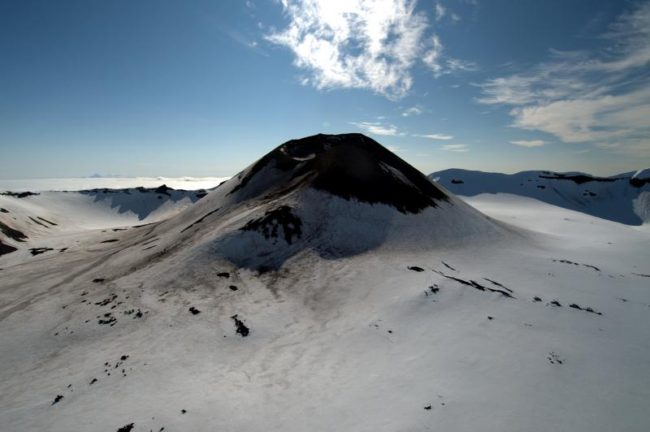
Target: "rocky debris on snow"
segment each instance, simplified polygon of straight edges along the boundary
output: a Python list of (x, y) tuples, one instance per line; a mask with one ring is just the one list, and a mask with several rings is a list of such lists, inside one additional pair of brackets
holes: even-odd
[(130, 423), (117, 429), (117, 432), (130, 432), (132, 431), (134, 427), (134, 423)]
[(116, 300), (118, 297), (118, 295), (113, 293), (108, 297), (98, 302), (94, 303), (96, 305), (101, 306), (105, 306)]
[(236, 314), (230, 317), (232, 318), (235, 324), (236, 329), (236, 333), (241, 335), (242, 337), (246, 337), (249, 335), (250, 329), (245, 325), (243, 321), (239, 319), (237, 314)]
[(2, 222), (0, 222), (0, 231), (9, 238), (16, 241), (20, 242), (24, 242), (28, 237), (22, 232), (9, 226)]
[(230, 273), (226, 272), (221, 272), (217, 274), (218, 277), (227, 278), (231, 277), (230, 276)]
[(103, 278), (96, 278), (91, 281), (94, 283), (101, 283), (105, 281), (105, 279)]
[(410, 270), (417, 272), (423, 272), (424, 270), (424, 269), (418, 266), (408, 266), (407, 268)]
[(557, 364), (562, 365), (564, 362), (564, 360), (560, 358), (560, 357), (557, 353), (553, 352), (550, 352), (547, 357), (547, 361), (548, 360), (550, 364)]
[(582, 266), (594, 269), (596, 271), (600, 272), (600, 269), (594, 265), (579, 263), (564, 259), (553, 259), (553, 262), (557, 262), (576, 266)]
[(102, 241), (99, 243), (110, 243), (117, 242), (120, 240), (118, 239), (109, 239), (107, 240)]
[(10, 245), (4, 244), (0, 239), (0, 256), (6, 254), (14, 252), (18, 249)]
[(182, 233), (202, 222), (209, 216), (219, 211), (221, 209), (219, 208), (216, 209), (209, 212), (186, 227), (181, 230), (181, 234)]
[(50, 251), (54, 250), (53, 248), (45, 247), (39, 247), (37, 248), (31, 248), (29, 249), (32, 256), (34, 256)]
[(438, 293), (440, 289), (437, 284), (435, 284), (433, 285), (428, 287), (428, 290), (425, 291), (425, 295), (427, 296), (431, 295), (436, 294)]
[(441, 261), (442, 264), (449, 269), (453, 271), (457, 271), (457, 270), (445, 262), (443, 261)]
[(51, 227), (49, 226), (44, 223), (33, 217), (29, 216), (28, 218), (33, 222), (36, 223), (36, 224), (48, 229)]
[(284, 205), (275, 209), (267, 211), (262, 217), (248, 221), (241, 229), (244, 231), (255, 231), (261, 233), (267, 239), (271, 238), (276, 239), (280, 237), (279, 229), (282, 228), (283, 236), (286, 242), (291, 244), (293, 240), (301, 237), (302, 233), (302, 221), (292, 211), (291, 207)]
[(194, 315), (200, 314), (202, 312), (193, 306), (191, 306), (188, 311)]
[(107, 325), (111, 326), (111, 327), (115, 325), (117, 321), (117, 318), (112, 315), (112, 312), (108, 312), (103, 315), (103, 317), (99, 318), (98, 323), (100, 325)]
[(59, 395), (56, 396), (51, 405), (54, 405), (61, 401), (64, 397), (64, 396), (59, 394)]
[(503, 289), (492, 288), (484, 286), (473, 280), (465, 280), (452, 276), (447, 275), (442, 272), (437, 270), (432, 270), (436, 273), (448, 279), (453, 280), (463, 285), (472, 287), (480, 291), (486, 291), (498, 293), (505, 297), (510, 298), (514, 298), (511, 293), (512, 291), (507, 288)]
[(602, 312), (595, 311), (594, 309), (590, 307), (586, 307), (584, 308), (575, 303), (573, 303), (569, 305), (569, 307), (575, 309), (591, 313), (598, 315), (602, 315)]

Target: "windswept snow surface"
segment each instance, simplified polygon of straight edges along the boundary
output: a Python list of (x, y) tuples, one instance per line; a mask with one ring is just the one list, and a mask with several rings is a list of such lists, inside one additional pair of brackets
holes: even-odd
[[(177, 215), (166, 220), (121, 231), (87, 230), (58, 235), (47, 252), (11, 258), (18, 251), (0, 257), (0, 431), (117, 431), (133, 422), (133, 431), (333, 431), (646, 431), (650, 429), (650, 273), (650, 232), (513, 195), (482, 195), (466, 200), (482, 213), (440, 188), (431, 204), (416, 212), (400, 211), (389, 202), (370, 203), (315, 188), (311, 180), (328, 171), (304, 171), (305, 166), (330, 157), (328, 145), (296, 155), (295, 162), (264, 158)], [(358, 146), (387, 177), (380, 181), (419, 184), (418, 177), (369, 143), (353, 136), (348, 145)]]

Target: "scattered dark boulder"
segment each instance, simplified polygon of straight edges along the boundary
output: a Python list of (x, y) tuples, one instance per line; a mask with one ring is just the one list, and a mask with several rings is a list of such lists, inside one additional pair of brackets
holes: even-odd
[(540, 302), (543, 300), (540, 297), (536, 296), (533, 298), (533, 302)]
[(200, 314), (202, 312), (193, 306), (189, 308), (189, 312), (190, 312), (194, 315)]
[(249, 335), (250, 329), (244, 324), (242, 320), (239, 319), (237, 314), (231, 316), (231, 320), (232, 318), (235, 323), (236, 331), (236, 333), (241, 335), (242, 337), (246, 337)]
[(59, 402), (64, 398), (64, 396), (59, 394), (60, 395), (57, 395), (51, 405), (57, 404)]
[(119, 239), (107, 239), (109, 240), (105, 240), (100, 243), (111, 243), (119, 241)]
[(417, 272), (423, 272), (424, 270), (424, 269), (418, 266), (408, 266), (407, 268), (410, 270)]
[(32, 256), (35, 256), (44, 253), (48, 251), (52, 251), (54, 249), (47, 247), (42, 247), (38, 248), (31, 248), (29, 249)]
[(234, 285), (230, 285), (229, 288), (232, 291), (237, 291), (238, 289), (238, 287)]
[(187, 410), (186, 409), (182, 409), (181, 412), (181, 414), (186, 414), (187, 412)]
[(97, 378), (93, 378), (90, 382), (89, 385), (91, 385), (97, 382), (98, 380)]
[(430, 410), (432, 409), (432, 405), (428, 405), (423, 408), (426, 410)]
[(561, 303), (559, 301), (554, 299), (555, 300), (552, 300), (549, 304), (553, 306), (560, 307), (562, 307)]
[(116, 431), (119, 432), (130, 432), (132, 431), (134, 427), (134, 423), (131, 423), (121, 427)]
[(101, 283), (105, 281), (105, 279), (103, 278), (96, 278), (91, 281), (94, 283)]
[(231, 277), (230, 276), (230, 273), (226, 272), (221, 272), (217, 274), (218, 277), (227, 278)]
[(9, 211), (4, 208), (0, 208), (0, 213), (9, 213)]

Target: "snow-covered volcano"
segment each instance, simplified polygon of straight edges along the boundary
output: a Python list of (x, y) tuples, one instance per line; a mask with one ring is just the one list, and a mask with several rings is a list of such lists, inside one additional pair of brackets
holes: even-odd
[(470, 207), (441, 189), (414, 168), (373, 140), (360, 134), (321, 135), (285, 142), (214, 191), (199, 204), (160, 226), (158, 230), (175, 243), (191, 238), (191, 248), (196, 249), (205, 244), (212, 253), (225, 257), (237, 265), (258, 270), (278, 269), (284, 261), (297, 254), (316, 253), (324, 258), (332, 259), (358, 254), (382, 247), (413, 250), (430, 249), (432, 245), (456, 244), (482, 233), (484, 238), (498, 235), (503, 229)]
[[(317, 431), (495, 431), (647, 431), (650, 396), (650, 284), (647, 231), (518, 197), (478, 203), (487, 216), (461, 201), (369, 138), (352, 135), (320, 135), (285, 143), (184, 210), (150, 223), (78, 230), (43, 229), (22, 241), (6, 240), (24, 249), (0, 255), (0, 430), (7, 431)], [(62, 224), (65, 216), (31, 215), (27, 201), (5, 196), (0, 217), (9, 224), (19, 215)]]

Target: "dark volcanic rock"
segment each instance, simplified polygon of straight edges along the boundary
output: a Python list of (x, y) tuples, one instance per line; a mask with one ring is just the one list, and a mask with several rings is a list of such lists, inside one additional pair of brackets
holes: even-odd
[(48, 251), (52, 251), (54, 249), (47, 247), (40, 247), (36, 248), (31, 248), (29, 249), (32, 256), (35, 256), (44, 253)]
[(0, 230), (3, 234), (12, 239), (16, 241), (23, 242), (27, 239), (27, 237), (24, 233), (20, 231), (10, 227), (4, 223), (0, 222)]
[[(448, 200), (448, 196), (424, 175), (375, 141), (361, 134), (329, 135), (321, 134), (286, 142), (269, 153), (253, 165), (249, 170), (238, 175), (239, 183), (229, 194), (241, 192), (243, 200), (251, 196), (247, 192), (249, 184), (256, 183), (251, 194), (262, 194), (270, 196), (277, 194), (285, 194), (295, 189), (308, 187), (327, 192), (348, 200), (352, 199), (372, 204), (379, 203), (392, 206), (404, 213), (416, 213), (428, 207), (436, 207), (439, 201)], [(256, 175), (266, 169), (273, 169), (285, 173), (279, 181), (261, 185)]]
[(284, 239), (291, 245), (293, 237), (300, 238), (302, 233), (301, 229), (302, 225), (302, 221), (297, 216), (292, 213), (292, 209), (287, 206), (282, 206), (275, 209), (268, 211), (260, 218), (251, 220), (241, 229), (245, 231), (257, 231), (264, 235), (265, 239), (274, 238), (278, 238), (279, 234), (279, 228), (282, 228)]
[(17, 250), (17, 248), (13, 247), (14, 246), (4, 244), (1, 240), (0, 242), (0, 256), (6, 254), (13, 252)]
[(249, 335), (250, 329), (244, 324), (242, 320), (239, 319), (237, 314), (236, 314), (231, 317), (235, 323), (236, 331), (236, 333), (241, 335), (242, 337), (246, 337)]

